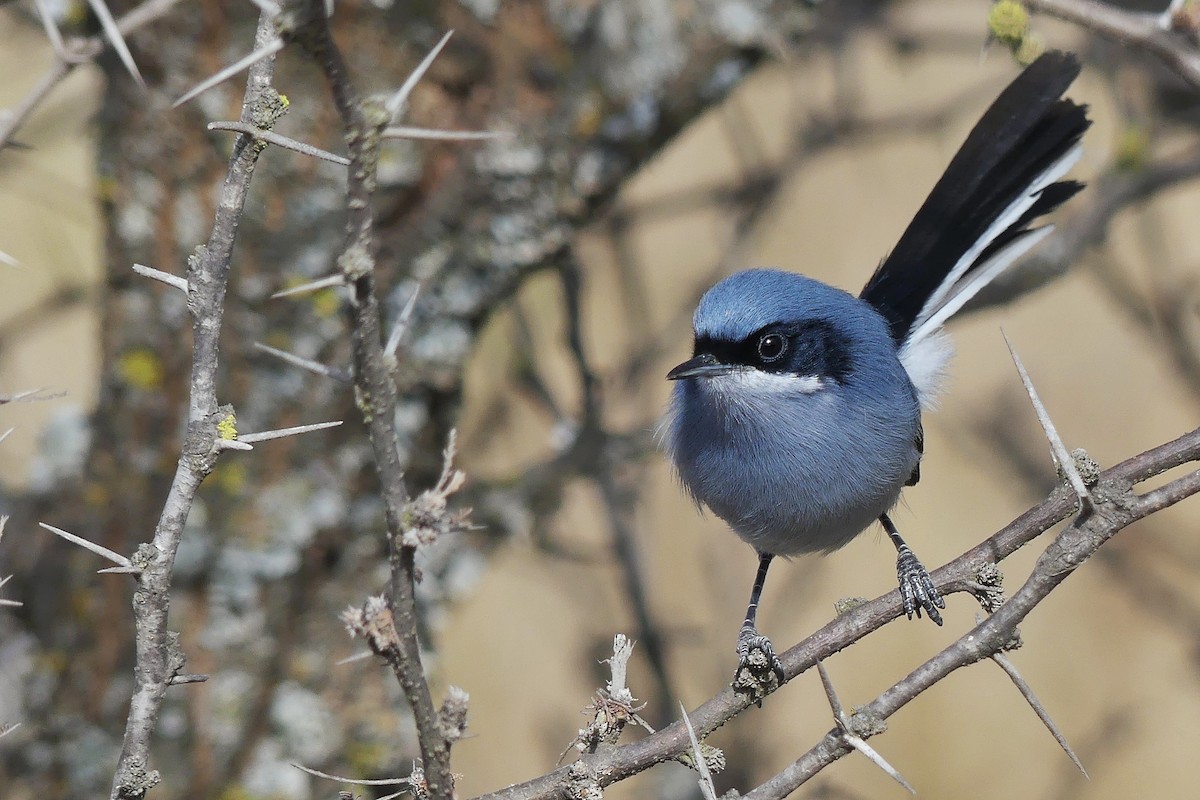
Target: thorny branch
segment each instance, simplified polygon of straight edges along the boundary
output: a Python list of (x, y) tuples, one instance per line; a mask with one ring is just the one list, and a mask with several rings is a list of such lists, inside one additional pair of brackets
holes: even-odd
[[(233, 246), (255, 164), (263, 148), (242, 134), (234, 146), (209, 241), (188, 260), (188, 308), (192, 316), (193, 348), (186, 438), (177, 469), (150, 547), (139, 548), (140, 573), (133, 603), (136, 622), (135, 690), (131, 702), (122, 750), (111, 791), (111, 798), (140, 798), (159, 781), (158, 772), (150, 769), (150, 741), (165, 693), (182, 664), (177, 641), (167, 630), (172, 573), (184, 526), (202, 480), (213, 470), (219, 450), (218, 423), (228, 415), (218, 408), (216, 387), (219, 337)], [(264, 127), (274, 124), (285, 108), (271, 84), (275, 61), (268, 59), (256, 64), (249, 74), (240, 121)], [(274, 34), (272, 25), (264, 14), (255, 35), (261, 43)]]
[[(1138, 496), (1132, 486), (1187, 463), (1200, 461), (1200, 433), (1198, 429), (1175, 440), (1145, 452), (1104, 472), (1092, 493), (1096, 502), (1095, 512), (1079, 517), (1046, 547), (1026, 583), (991, 616), (858, 712), (883, 720), (956, 669), (992, 656), (1010, 641), (1018, 624), (1068, 575), (1092, 557), (1105, 542), (1132, 523), (1200, 492), (1200, 469)], [(581, 759), (581, 763), (481, 797), (480, 800), (529, 800), (560, 797), (572, 778), (569, 769), (585, 773), (603, 787), (685, 752), (691, 746), (684, 723), (677, 722), (644, 739)], [(945, 594), (976, 591), (976, 573), (1002, 561), (1075, 511), (1077, 499), (1069, 488), (1062, 486), (999, 532), (934, 572), (933, 577)], [(893, 591), (846, 612), (780, 656), (788, 681), (903, 614), (898, 591)], [(796, 763), (747, 795), (756, 798), (784, 797), (829, 764), (853, 750), (843, 739), (841, 729), (835, 729)], [(687, 715), (701, 739), (751, 706), (752, 701), (728, 688)]]
[[(447, 736), (440, 713), (435, 709), (421, 661), (415, 591), (417, 572), (414, 560), (417, 542), (407, 539), (413, 516), (399, 455), (395, 423), (398, 395), (384, 352), (383, 328), (375, 283), (375, 256), (377, 248), (371, 202), (376, 185), (376, 173), (381, 136), (392, 119), (392, 110), (378, 99), (360, 97), (353, 84), (346, 64), (332, 37), (320, 4), (312, 2), (296, 5), (306, 17), (295, 35), (324, 73), (345, 129), (350, 161), (347, 196), (347, 243), (337, 263), (351, 293), (350, 304), (353, 370), (357, 402), (364, 419), (374, 455), (384, 507), (391, 574), (388, 601), (394, 641), (387, 657), (412, 709), (418, 732), (426, 790), (433, 800), (448, 800), (454, 795), (449, 756), (453, 737)], [(448, 494), (461, 485), (461, 478), (450, 478), (452, 450), (448, 450), (443, 478), (438, 487)]]

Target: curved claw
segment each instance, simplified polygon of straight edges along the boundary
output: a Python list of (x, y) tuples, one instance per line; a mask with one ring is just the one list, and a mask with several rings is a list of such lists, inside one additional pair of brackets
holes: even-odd
[(782, 665), (769, 638), (760, 634), (753, 626), (743, 626), (739, 633), (737, 651), (740, 661), (731, 685), (737, 692), (750, 694), (755, 701), (761, 703), (762, 698), (783, 684), (785, 677)]
[(904, 545), (899, 552), (897, 562), (897, 574), (904, 608), (907, 618), (911, 619), (915, 614), (919, 619), (923, 610), (934, 623), (941, 626), (943, 621), (938, 609), (945, 609), (945, 602), (938, 592), (928, 572), (908, 547)]

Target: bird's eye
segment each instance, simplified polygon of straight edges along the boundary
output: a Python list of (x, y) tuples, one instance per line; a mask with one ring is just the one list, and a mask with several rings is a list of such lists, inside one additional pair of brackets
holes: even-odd
[(770, 333), (762, 336), (759, 340), (757, 347), (757, 351), (760, 358), (763, 362), (773, 362), (782, 357), (786, 350), (787, 346), (787, 341), (785, 337), (777, 333)]

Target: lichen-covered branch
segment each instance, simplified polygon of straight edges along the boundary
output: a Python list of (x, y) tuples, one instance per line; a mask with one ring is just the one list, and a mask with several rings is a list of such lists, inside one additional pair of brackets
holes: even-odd
[[(234, 147), (208, 243), (198, 248), (188, 265), (188, 309), (192, 318), (193, 348), (186, 435), (176, 472), (151, 544), (140, 546), (134, 560), (141, 569), (133, 601), (136, 624), (135, 690), (132, 698), (121, 753), (111, 791), (112, 800), (141, 798), (160, 778), (150, 766), (150, 744), (166, 690), (183, 664), (176, 637), (170, 635), (167, 626), (173, 567), (187, 519), (201, 481), (214, 469), (219, 449), (218, 425), (224, 416), (217, 401), (218, 347), (233, 247), (254, 168), (263, 147), (243, 134)], [(272, 125), (285, 108), (272, 86), (273, 59), (258, 63), (250, 72), (240, 121), (266, 127)], [(259, 23), (257, 37), (262, 41), (272, 34), (271, 22), (264, 16)]]

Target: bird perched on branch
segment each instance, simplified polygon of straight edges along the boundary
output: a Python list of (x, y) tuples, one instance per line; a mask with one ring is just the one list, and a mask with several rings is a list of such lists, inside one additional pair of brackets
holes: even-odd
[(1081, 156), (1080, 139), (1090, 123), (1084, 107), (1061, 97), (1081, 69), (1074, 55), (1048, 51), (1017, 76), (981, 117), (899, 240), (857, 297), (803, 275), (772, 269), (751, 269), (734, 274), (707, 290), (694, 314), (694, 354), (666, 375), (675, 384), (664, 428), (664, 446), (686, 490), (758, 551), (759, 565), (738, 643), (740, 678), (746, 668), (783, 682), (782, 668), (769, 640), (756, 631), (756, 612), (768, 568), (774, 556), (836, 551), (878, 520), (898, 550), (897, 570), (904, 610), (908, 617), (926, 615), (940, 626), (944, 602), (928, 573), (887, 516), (905, 487), (917, 484), (923, 448), (921, 413), (935, 394), (952, 351), (942, 325), (985, 286), (1047, 236), (1052, 228), (1033, 224), (1077, 193), (1083, 184), (1060, 180)]

